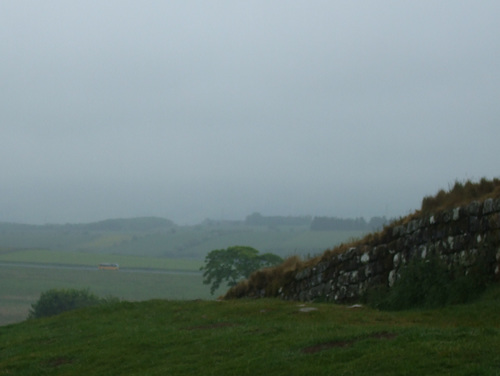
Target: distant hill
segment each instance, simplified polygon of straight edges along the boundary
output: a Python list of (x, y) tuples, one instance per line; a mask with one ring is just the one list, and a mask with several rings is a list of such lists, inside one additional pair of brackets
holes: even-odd
[(174, 222), (167, 219), (156, 217), (137, 217), (139, 218), (121, 219), (110, 219), (92, 223), (80, 225), (73, 225), (76, 226), (83, 226), (85, 229), (93, 231), (140, 231), (138, 232), (160, 229), (172, 228), (176, 226)]
[(63, 224), (48, 224), (40, 225), (26, 224), (7, 222), (0, 222), (0, 231), (16, 231), (39, 230), (55, 230), (66, 229), (84, 231), (138, 231), (140, 232), (149, 230), (170, 228), (176, 226), (174, 222), (168, 219), (156, 217), (138, 217), (134, 218), (130, 218), (108, 219), (96, 222), (72, 224), (71, 223)]
[(155, 217), (141, 217), (126, 219), (108, 219), (92, 223), (32, 225), (9, 223), (0, 223), (0, 251), (17, 251), (29, 249), (41, 249), (58, 251), (99, 253), (159, 257), (202, 259), (213, 249), (224, 249), (230, 246), (242, 244), (253, 247), (265, 253), (270, 252), (286, 257), (292, 254), (316, 254), (345, 240), (366, 234), (366, 230), (349, 230), (311, 231), (308, 223), (287, 217), (284, 221), (279, 217), (278, 222), (283, 225), (247, 224), (243, 221), (235, 221), (207, 220), (197, 225), (178, 225), (167, 219)]

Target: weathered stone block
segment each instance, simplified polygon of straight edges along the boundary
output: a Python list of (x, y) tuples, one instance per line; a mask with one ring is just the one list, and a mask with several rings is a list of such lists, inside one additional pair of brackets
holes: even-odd
[(442, 240), (439, 245), (440, 245), (439, 249), (439, 253), (442, 254), (450, 254), (452, 251), (453, 241), (453, 237), (447, 237), (447, 238)]
[(347, 285), (348, 283), (349, 278), (349, 274), (343, 271), (341, 271), (341, 272), (337, 278), (335, 282), (336, 285), (339, 286)]
[(411, 247), (413, 244), (411, 237), (407, 236), (405, 236), (404, 239), (404, 248), (405, 250)]
[(443, 239), (446, 235), (443, 227), (441, 226), (438, 227), (437, 226), (433, 232), (433, 236), (432, 239), (435, 240), (439, 240)]
[(474, 216), (470, 216), (469, 219), (469, 231), (472, 232), (477, 232), (479, 229), (480, 224), (479, 223), (478, 217)]
[(417, 246), (412, 244), (406, 251), (402, 253), (403, 257), (402, 260), (404, 265), (405, 264), (416, 256), (417, 250)]
[(453, 211), (451, 210), (446, 210), (448, 211), (444, 211), (442, 215), (442, 220), (445, 224), (446, 223), (450, 222), (453, 217)]
[(403, 226), (394, 226), (392, 231), (392, 235), (394, 238), (398, 238), (399, 237), (406, 232)]
[(373, 278), (372, 279), (372, 283), (375, 285), (382, 285), (382, 284), (387, 286), (388, 284), (388, 274), (390, 273), (386, 273), (383, 275), (377, 275)]
[(472, 201), (466, 208), (467, 213), (471, 216), (477, 216), (480, 214), (481, 208), (481, 204), (477, 201)]
[(326, 295), (326, 291), (325, 290), (326, 286), (325, 284), (321, 284), (309, 290), (308, 299), (308, 300), (312, 300)]
[(381, 244), (377, 246), (375, 251), (380, 255), (386, 254), (388, 248), (386, 244)]
[(313, 286), (321, 284), (323, 280), (323, 276), (322, 273), (315, 273), (313, 276), (313, 278), (310, 278), (311, 282), (311, 286), (312, 284)]
[(460, 251), (466, 248), (467, 238), (465, 235), (460, 235), (455, 237), (454, 250), (456, 252)]
[(487, 217), (488, 219), (488, 227), (491, 229), (499, 229), (500, 227), (500, 213), (495, 213), (493, 214), (492, 214)]
[(358, 286), (356, 285), (352, 285), (347, 287), (346, 296), (347, 300), (351, 300), (357, 297)]
[(402, 261), (402, 254), (400, 253), (398, 253), (394, 255), (393, 260), (393, 264), (394, 268), (398, 268), (401, 265)]
[(417, 219), (413, 219), (407, 224), (406, 233), (406, 234), (410, 234), (412, 233), (421, 227), (421, 221)]
[(495, 204), (493, 199), (491, 198), (487, 199), (486, 199), (483, 204), (483, 215), (488, 214), (489, 214), (495, 211)]
[(391, 287), (393, 286), (397, 279), (397, 272), (396, 270), (392, 270), (389, 272), (388, 281), (389, 287)]
[(471, 267), (476, 262), (477, 258), (477, 249), (472, 249), (470, 250), (464, 250), (459, 253), (459, 259), (458, 261), (459, 265), (467, 267)]
[(485, 232), (489, 230), (490, 226), (489, 225), (489, 220), (488, 216), (484, 216), (479, 219), (479, 228), (481, 232)]
[(428, 228), (430, 227), (425, 227), (421, 230), (422, 232), (422, 242), (424, 243), (428, 243), (432, 238), (432, 231)]
[(462, 218), (462, 219), (456, 222), (453, 226), (455, 229), (456, 234), (463, 234), (468, 233), (468, 227), (469, 223), (467, 218), (465, 217)]
[(358, 270), (356, 270), (349, 273), (349, 284), (355, 284), (359, 283), (359, 275)]
[(336, 291), (334, 295), (334, 300), (338, 302), (339, 302), (343, 301), (346, 297), (347, 293), (347, 287), (345, 286), (340, 286)]
[(360, 264), (355, 258), (353, 258), (346, 260), (342, 265), (343, 269), (348, 272), (355, 270), (356, 270), (359, 268)]
[(369, 250), (368, 254), (370, 258), (370, 262), (378, 260), (381, 256), (381, 253), (379, 248), (377, 247), (373, 247)]
[(337, 257), (339, 261), (343, 262), (347, 260), (349, 260), (356, 256), (357, 252), (357, 248), (355, 247), (351, 247), (350, 249), (345, 252), (338, 255)]
[(364, 266), (357, 270), (358, 276), (358, 283), (360, 283), (364, 282), (367, 278), (366, 273), (366, 269), (367, 265)]
[(424, 243), (424, 237), (423, 230), (419, 228), (413, 234), (413, 240), (414, 244), (420, 244)]
[(301, 301), (308, 301), (308, 291), (301, 291), (298, 295), (298, 300)]
[(373, 264), (368, 264), (370, 265), (366, 265), (363, 271), (364, 275), (366, 278), (370, 278), (375, 274), (374, 271)]
[(328, 267), (329, 266), (328, 262), (324, 261), (322, 261), (315, 266), (313, 270), (314, 270), (319, 273), (323, 273)]
[(404, 238), (399, 238), (396, 242), (396, 246), (395, 248), (396, 252), (402, 251), (403, 250), (405, 246), (405, 242)]
[(426, 245), (422, 245), (419, 247), (419, 251), (418, 251), (421, 258), (424, 259), (426, 258), (428, 254), (428, 250)]
[(375, 275), (386, 273), (392, 268), (392, 264), (391, 266), (392, 260), (388, 257), (384, 260), (380, 260), (372, 264), (372, 269)]
[(309, 277), (310, 276), (312, 271), (310, 268), (307, 268), (299, 272), (295, 275), (295, 279), (298, 281), (302, 280)]

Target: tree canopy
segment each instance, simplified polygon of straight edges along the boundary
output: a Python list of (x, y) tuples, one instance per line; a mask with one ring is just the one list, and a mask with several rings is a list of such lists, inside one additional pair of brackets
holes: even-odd
[(226, 249), (218, 249), (210, 251), (205, 259), (205, 265), (200, 270), (204, 270), (203, 277), (204, 277), (203, 284), (211, 284), (211, 295), (219, 288), (221, 283), (225, 282), (231, 287), (237, 284), (241, 279), (248, 278), (252, 272), (262, 268), (276, 265), (283, 262), (283, 258), (271, 253), (259, 254), (259, 251), (251, 247), (245, 246), (233, 246)]

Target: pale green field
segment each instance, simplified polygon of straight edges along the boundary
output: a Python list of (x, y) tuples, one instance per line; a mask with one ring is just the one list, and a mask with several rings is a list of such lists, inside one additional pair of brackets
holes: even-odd
[(51, 251), (53, 250), (19, 250), (8, 252), (0, 253), (0, 262), (25, 263), (60, 264), (61, 265), (78, 265), (93, 266), (97, 267), (99, 263), (118, 263), (121, 268), (147, 268), (171, 270), (198, 271), (203, 264), (202, 260), (144, 257), (138, 256), (102, 254), (83, 252)]
[(31, 304), (35, 302), (43, 291), (54, 288), (70, 288), (81, 289), (88, 288), (92, 292), (101, 297), (112, 296), (131, 301), (141, 301), (155, 298), (173, 300), (213, 299), (225, 292), (224, 290), (218, 290), (214, 296), (210, 295), (209, 286), (202, 283), (202, 273), (180, 273), (172, 274), (142, 271), (138, 272), (132, 272), (123, 270), (115, 271), (100, 271), (96, 269), (56, 268), (25, 267), (15, 266), (0, 266), (0, 325), (22, 321), (27, 317)]
[(14, 230), (6, 224), (3, 229), (0, 223), (0, 254), (3, 250), (22, 249), (48, 249), (56, 251), (77, 252), (86, 252), (96, 254), (143, 256), (154, 257), (203, 259), (210, 250), (225, 248), (236, 245), (250, 246), (263, 253), (271, 252), (284, 257), (295, 255), (304, 256), (318, 254), (341, 243), (363, 235), (367, 231), (310, 231), (307, 226), (279, 226), (273, 227), (237, 225), (214, 225), (182, 226), (162, 231), (138, 231), (134, 232), (112, 231), (88, 231), (69, 226), (57, 226), (53, 228), (37, 227)]

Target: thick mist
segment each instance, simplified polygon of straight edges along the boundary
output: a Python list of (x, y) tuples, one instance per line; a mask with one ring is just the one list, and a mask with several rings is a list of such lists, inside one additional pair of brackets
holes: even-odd
[(422, 198), (458, 180), (498, 177), (497, 155), (500, 113), (500, 44), (499, 3), (495, 1), (343, 2), (334, 1), (168, 2), (107, 1), (103, 3), (80, 1), (20, 1), (0, 4), (0, 46), (3, 58), (0, 73), (0, 168), (2, 175), (0, 202), (0, 221), (35, 223), (77, 223), (118, 217), (161, 216), (179, 223), (196, 223), (206, 218), (242, 219), (253, 211), (268, 215), (309, 215), (346, 217), (399, 216), (418, 208)]

